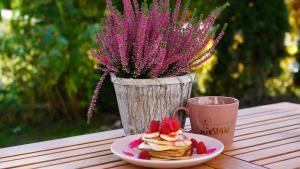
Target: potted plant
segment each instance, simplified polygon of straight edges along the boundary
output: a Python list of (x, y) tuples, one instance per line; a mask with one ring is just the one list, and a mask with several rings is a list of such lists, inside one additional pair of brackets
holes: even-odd
[(219, 34), (215, 37), (218, 26), (213, 26), (216, 19), (220, 13), (229, 4), (226, 4), (212, 11), (206, 18), (195, 19), (194, 14), (196, 13), (191, 14), (188, 9), (189, 3), (187, 2), (180, 15), (181, 0), (177, 0), (175, 5), (174, 12), (170, 12), (169, 0), (154, 0), (152, 4), (148, 7), (147, 3), (140, 5), (137, 0), (122, 0), (124, 8), (123, 15), (113, 7), (111, 0), (106, 0), (108, 13), (103, 27), (100, 34), (96, 36), (98, 47), (98, 51), (92, 51), (92, 55), (99, 61), (100, 69), (103, 73), (96, 87), (88, 112), (88, 120), (92, 116), (92, 112), (97, 100), (98, 94), (102, 84), (106, 76), (110, 75), (115, 88), (122, 124), (126, 134), (134, 134), (144, 132), (150, 119), (160, 119), (166, 115), (170, 116), (177, 107), (184, 106), (191, 93), (192, 83), (196, 76), (190, 72), (194, 69), (205, 63), (210, 58), (215, 47), (224, 34), (226, 24), (224, 25)]

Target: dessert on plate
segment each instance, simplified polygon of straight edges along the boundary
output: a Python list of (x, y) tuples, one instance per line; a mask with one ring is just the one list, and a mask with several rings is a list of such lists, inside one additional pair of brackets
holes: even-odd
[[(216, 148), (211, 149), (207, 150), (205, 145), (203, 141), (196, 142), (198, 141), (192, 138), (188, 138), (180, 127), (180, 122), (175, 116), (172, 120), (165, 116), (162, 121), (151, 120), (148, 130), (144, 132), (140, 138), (136, 140), (131, 141), (128, 146), (130, 148), (139, 150), (140, 152), (138, 156), (139, 159), (152, 160), (183, 160), (191, 158), (193, 153), (202, 155), (205, 154), (209, 155), (215, 152)], [(132, 152), (122, 151), (127, 156), (134, 156)]]
[(143, 133), (142, 139), (142, 143), (137, 147), (140, 150), (144, 150), (148, 152), (152, 159), (178, 160), (187, 159), (191, 158), (192, 152), (193, 152), (191, 139), (188, 139), (183, 133), (182, 129), (180, 128), (180, 124), (179, 120), (175, 117), (172, 119), (170, 119), (165, 116), (161, 122), (154, 120), (150, 121), (149, 129)]

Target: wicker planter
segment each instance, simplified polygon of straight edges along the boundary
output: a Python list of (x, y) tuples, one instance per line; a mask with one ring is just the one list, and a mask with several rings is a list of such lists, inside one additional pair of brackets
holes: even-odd
[[(185, 105), (187, 100), (190, 96), (192, 88), (192, 84), (195, 78), (195, 74), (186, 74), (188, 75), (174, 77), (153, 79), (133, 79), (119, 78), (114, 75), (111, 75), (111, 81), (113, 82), (117, 99), (119, 111), (120, 112), (122, 124), (126, 135), (141, 133), (148, 128), (148, 122), (152, 119), (162, 119), (166, 115), (170, 117), (174, 110), (179, 107)], [(178, 117), (184, 122), (185, 120), (185, 115)]]

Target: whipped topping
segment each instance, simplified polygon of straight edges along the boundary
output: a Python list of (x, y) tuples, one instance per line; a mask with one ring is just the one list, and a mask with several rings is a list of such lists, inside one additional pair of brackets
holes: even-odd
[(181, 129), (180, 129), (175, 133), (179, 134), (183, 134), (183, 130)]
[(179, 135), (175, 132), (173, 132), (167, 135), (161, 134), (160, 133), (160, 138), (161, 138), (168, 141), (176, 141), (178, 136)]

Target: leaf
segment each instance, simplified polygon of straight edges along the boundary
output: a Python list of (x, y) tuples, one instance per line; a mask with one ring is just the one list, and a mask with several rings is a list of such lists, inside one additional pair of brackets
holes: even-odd
[(56, 49), (51, 49), (49, 53), (49, 55), (54, 57), (58, 57), (62, 56), (62, 54), (60, 50)]

